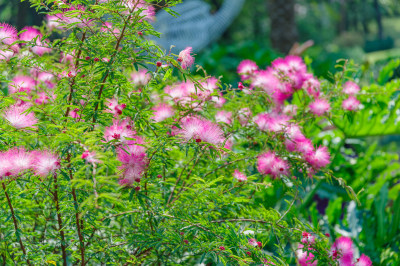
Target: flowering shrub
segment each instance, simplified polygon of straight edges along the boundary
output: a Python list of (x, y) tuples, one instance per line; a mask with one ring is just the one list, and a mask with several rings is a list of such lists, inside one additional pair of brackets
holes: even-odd
[[(200, 67), (194, 69), (194, 56), (190, 47), (175, 55), (156, 46), (144, 37), (157, 34), (148, 23), (154, 19), (154, 7), (143, 0), (106, 1), (49, 1), (30, 0), (33, 6), (47, 14), (44, 26), (39, 29), (26, 26), (19, 34), (11, 25), (0, 24), (2, 83), (0, 177), (4, 196), (1, 200), (0, 260), (5, 264), (78, 264), (82, 265), (115, 264), (187, 264), (204, 263), (285, 265), (296, 262), (301, 265), (372, 265), (370, 258), (361, 252), (352, 239), (345, 236), (330, 239), (330, 234), (296, 209), (314, 182), (334, 183), (337, 188), (345, 189), (352, 200), (358, 200), (355, 191), (329, 167), (341, 155), (332, 138), (324, 138), (352, 118), (362, 120), (357, 116), (363, 106), (362, 90), (349, 78), (348, 63), (344, 62), (334, 84), (316, 79), (301, 58), (294, 56), (277, 59), (267, 69), (260, 69), (254, 62), (247, 60), (238, 65), (239, 84), (222, 85), (218, 79), (210, 76)], [(265, 195), (275, 189), (280, 192), (279, 204), (269, 207)], [(178, 2), (170, 0), (158, 7), (167, 9)], [(56, 33), (64, 37), (55, 40)]]

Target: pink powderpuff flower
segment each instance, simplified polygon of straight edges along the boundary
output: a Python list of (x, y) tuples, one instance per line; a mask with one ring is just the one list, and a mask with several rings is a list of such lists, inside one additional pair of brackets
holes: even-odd
[(244, 60), (238, 65), (237, 70), (237, 72), (240, 76), (243, 81), (251, 78), (252, 75), (257, 72), (259, 68), (258, 67), (256, 63), (250, 60)]
[(35, 174), (44, 177), (48, 176), (51, 173), (53, 173), (60, 168), (60, 161), (58, 157), (54, 154), (48, 151), (36, 151), (34, 152), (33, 153), (34, 159), (33, 163), (33, 167)]
[(63, 63), (73, 65), (74, 63), (74, 57), (75, 53), (73, 51), (72, 54), (61, 53), (61, 57), (60, 62)]
[(360, 87), (355, 83), (351, 81), (347, 81), (344, 85), (343, 88), (343, 92), (348, 95), (356, 95), (360, 91)]
[(238, 118), (239, 122), (243, 127), (247, 125), (248, 124), (250, 119), (252, 115), (252, 114), (249, 108), (243, 108), (238, 111)]
[(173, 108), (169, 105), (164, 103), (162, 103), (157, 106), (153, 107), (152, 110), (154, 110), (154, 115), (152, 118), (155, 122), (159, 122), (163, 121), (168, 118), (173, 117), (175, 112)]
[(298, 106), (296, 105), (287, 105), (282, 109), (283, 113), (289, 116), (295, 116), (297, 114)]
[(222, 144), (224, 142), (223, 131), (219, 127), (219, 126), (209, 121), (202, 118), (194, 117), (187, 117), (181, 120), (181, 129), (177, 133), (183, 138), (188, 141), (192, 139), (198, 142), (207, 142), (216, 145)]
[(6, 45), (10, 45), (18, 39), (18, 37), (17, 30), (12, 26), (8, 24), (4, 23), (0, 23), (0, 43), (2, 43)]
[(7, 152), (0, 152), (0, 180), (13, 175), (13, 169), (12, 158), (9, 154), (9, 151), (5, 151)]
[(305, 157), (306, 161), (312, 165), (313, 167), (317, 169), (322, 168), (326, 166), (330, 163), (330, 156), (329, 152), (325, 146), (321, 146), (316, 149), (316, 150), (305, 155)]
[(69, 117), (71, 117), (75, 119), (82, 117), (79, 115), (79, 111), (81, 111), (77, 108), (76, 108), (72, 110), (70, 110), (69, 115)]
[(115, 28), (114, 29), (112, 23), (108, 22), (105, 22), (103, 27), (99, 30), (103, 32), (108, 32), (112, 33), (117, 36), (120, 34), (120, 30), (119, 30)]
[(41, 72), (37, 74), (37, 79), (39, 82), (43, 82), (47, 87), (47, 88), (52, 89), (55, 87), (55, 83), (53, 82), (54, 78), (54, 75), (50, 73), (45, 72)]
[(286, 56), (285, 59), (286, 63), (289, 68), (289, 72), (291, 73), (295, 73), (304, 74), (307, 72), (307, 68), (302, 58), (298, 56), (290, 55), (288, 56)]
[(224, 111), (218, 111), (215, 116), (216, 121), (219, 123), (225, 123), (229, 125), (233, 124), (232, 123), (232, 112)]
[(93, 163), (94, 163), (97, 164), (95, 163), (99, 163), (101, 162), (97, 159), (96, 158), (96, 152), (91, 152), (88, 150), (86, 150), (82, 153), (81, 158), (85, 160), (86, 162), (94, 164)]
[(353, 243), (350, 237), (341, 237), (337, 238), (332, 247), (331, 253), (334, 255), (337, 255), (338, 259), (339, 259), (340, 265), (353, 265), (353, 254), (354, 252)]
[(146, 148), (143, 146), (145, 142), (143, 138), (139, 136), (134, 136), (134, 140), (130, 140), (126, 142), (124, 146), (117, 149), (117, 159), (123, 164), (119, 168), (122, 172), (122, 180), (123, 185), (131, 185), (135, 181), (140, 182), (141, 177), (147, 166)]
[(349, 111), (354, 111), (358, 110), (360, 105), (360, 101), (358, 101), (356, 97), (352, 96), (348, 96), (350, 97), (344, 100), (343, 100), (342, 104), (342, 108)]
[(307, 156), (311, 156), (315, 153), (313, 144), (311, 140), (306, 138), (307, 137), (300, 137), (296, 139), (295, 140), (295, 151), (302, 153), (302, 154)]
[(0, 61), (8, 61), (14, 56), (14, 52), (10, 50), (6, 49), (2, 49), (4, 50), (0, 50)]
[(34, 79), (28, 76), (17, 76), (13, 78), (11, 83), (9, 84), (8, 89), (9, 93), (12, 94), (19, 92), (25, 92), (29, 93), (33, 90), (34, 90), (37, 83)]
[(319, 98), (320, 99), (315, 99), (309, 106), (311, 112), (316, 115), (319, 116), (321, 116), (329, 112), (331, 108), (330, 104), (327, 100)]
[(45, 17), (45, 21), (46, 19), (48, 29), (51, 31), (55, 29), (60, 29), (63, 27), (60, 27), (60, 19), (55, 15), (46, 15)]
[(25, 27), (21, 30), (25, 32), (20, 33), (19, 38), (22, 41), (29, 42), (37, 38), (36, 40), (39, 41), (42, 36), (41, 32), (37, 29), (27, 26), (29, 27)]
[(117, 116), (122, 114), (122, 110), (126, 108), (126, 104), (118, 104), (118, 100), (115, 98), (111, 98), (113, 99), (106, 99), (106, 102), (107, 110), (104, 111), (108, 113), (114, 114), (114, 116)]
[(316, 259), (314, 262), (314, 256), (312, 252), (315, 249), (309, 248), (305, 248), (301, 243), (296, 251), (296, 256), (298, 259), (298, 264), (301, 266), (316, 266), (318, 265), (318, 261)]
[(182, 68), (185, 69), (190, 68), (194, 63), (194, 57), (191, 55), (192, 51), (192, 47), (187, 47), (179, 53), (177, 61), (178, 60), (181, 64)]
[(254, 118), (254, 122), (258, 125), (258, 127), (261, 131), (282, 132), (284, 131), (284, 128), (286, 128), (290, 119), (288, 116), (276, 113), (264, 113), (258, 115)]
[(28, 152), (23, 148), (15, 148), (13, 149), (8, 151), (8, 156), (10, 157), (11, 165), (11, 171), (14, 175), (18, 175), (18, 174), (30, 169), (34, 160), (32, 153)]
[(220, 92), (217, 93), (220, 95), (216, 96), (212, 96), (211, 99), (211, 101), (214, 102), (214, 106), (217, 108), (221, 108), (226, 103), (226, 99), (224, 98), (222, 93)]
[(354, 265), (357, 266), (372, 266), (372, 262), (370, 258), (367, 256), (363, 254), (361, 256)]
[(320, 95), (320, 82), (312, 75), (307, 73), (305, 81), (303, 83), (302, 88), (305, 89), (308, 94), (316, 98), (318, 98)]
[(239, 183), (240, 182), (244, 182), (247, 181), (247, 176), (239, 171), (239, 170), (236, 169), (234, 172), (233, 177), (237, 179)]
[(306, 245), (310, 245), (314, 243), (315, 243), (315, 237), (309, 233), (308, 232), (304, 232), (303, 231), (302, 236), (301, 242)]
[(289, 167), (288, 163), (271, 152), (267, 152), (267, 153), (262, 154), (258, 157), (257, 164), (257, 168), (260, 173), (265, 175), (268, 174), (274, 179), (281, 176), (282, 175), (288, 175), (289, 173)]
[(6, 109), (3, 115), (3, 116), (11, 125), (17, 129), (21, 129), (29, 127), (34, 127), (34, 126), (38, 121), (33, 112), (27, 113), (26, 114), (26, 110), (31, 106), (27, 105), (18, 105), (14, 104)]
[(35, 47), (34, 45), (31, 49), (33, 53), (39, 56), (43, 56), (43, 54), (48, 53), (49, 53), (53, 50), (52, 49), (48, 47), (49, 40), (45, 40), (45, 42), (39, 41)]
[(261, 70), (256, 73), (252, 79), (251, 87), (255, 87), (260, 88), (264, 91), (269, 95), (272, 95), (276, 89), (280, 84), (281, 83), (279, 79), (274, 75), (273, 70), (274, 69), (269, 68), (266, 70)]
[(289, 124), (285, 129), (285, 145), (288, 151), (293, 152), (297, 150), (297, 142), (305, 138), (300, 129), (298, 125), (294, 124)]
[(151, 79), (151, 74), (147, 73), (147, 70), (142, 69), (137, 72), (135, 72), (131, 73), (131, 79), (133, 83), (137, 86), (144, 86), (148, 84)]
[[(39, 105), (47, 104), (48, 103), (50, 98), (47, 94), (46, 92), (38, 92), (37, 96), (39, 97), (36, 100), (35, 98), (35, 103)], [(54, 93), (53, 96), (54, 98)]]
[(256, 247), (258, 246), (258, 243), (256, 239), (252, 238), (251, 237), (248, 241), (249, 245)]
[(108, 142), (114, 140), (124, 143), (128, 141), (127, 138), (133, 138), (135, 133), (132, 129), (131, 125), (130, 125), (128, 120), (115, 120), (117, 119), (113, 120), (113, 124), (110, 126), (105, 128), (104, 137), (107, 143)]
[(229, 137), (231, 138), (226, 139), (224, 146), (225, 149), (232, 150), (233, 144), (234, 144), (234, 140), (233, 137)]

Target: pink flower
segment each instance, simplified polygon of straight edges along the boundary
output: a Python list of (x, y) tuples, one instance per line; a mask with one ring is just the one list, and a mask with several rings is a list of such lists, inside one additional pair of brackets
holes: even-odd
[(249, 245), (256, 247), (258, 246), (257, 240), (253, 238), (250, 238), (248, 242), (249, 242)]
[(0, 50), (0, 61), (9, 61), (14, 55), (14, 51), (3, 49), (5, 50)]
[(241, 126), (246, 126), (248, 123), (250, 119), (252, 114), (249, 108), (243, 108), (238, 111), (238, 119)]
[(357, 99), (357, 98), (351, 95), (351, 96), (342, 102), (342, 108), (349, 111), (353, 111), (358, 110), (360, 103)]
[(7, 44), (5, 45), (10, 45), (18, 39), (17, 30), (12, 26), (8, 24), (4, 23), (0, 23), (0, 43)]
[(304, 155), (311, 156), (315, 154), (314, 148), (313, 144), (311, 140), (305, 137), (301, 138), (295, 139), (295, 151), (302, 153)]
[(29, 93), (33, 90), (34, 90), (37, 83), (34, 79), (28, 76), (16, 76), (16, 78), (15, 76), (10, 84), (9, 83), (8, 89), (10, 94), (13, 94), (19, 92), (25, 92)]
[(23, 113), (30, 107), (27, 105), (18, 105), (14, 104), (6, 109), (3, 115), (3, 116), (11, 125), (17, 129), (20, 129), (29, 127), (33, 127), (38, 121), (33, 112), (27, 113)]
[(309, 245), (314, 243), (315, 241), (315, 237), (309, 233), (308, 232), (304, 232), (303, 231), (302, 236), (301, 242), (304, 244)]
[(303, 83), (302, 87), (312, 96), (317, 98), (320, 94), (320, 82), (314, 77), (310, 74), (307, 74), (306, 79)]
[(237, 179), (239, 182), (243, 182), (247, 181), (247, 176), (239, 171), (239, 170), (236, 169), (234, 172), (233, 177)]
[(120, 34), (120, 30), (117, 29), (113, 27), (112, 23), (108, 22), (105, 22), (103, 27), (100, 30), (103, 32), (110, 32), (114, 34), (114, 35), (118, 35)]
[(58, 156), (55, 155), (48, 151), (43, 151), (39, 152), (37, 151), (33, 153), (34, 159), (33, 164), (33, 168), (36, 174), (45, 177), (51, 173), (53, 173), (58, 169), (60, 168), (60, 162)]
[[(36, 100), (35, 98), (35, 103), (39, 105), (47, 104), (48, 103), (50, 98), (47, 93), (42, 91), (43, 92), (38, 92), (37, 96), (39, 97)], [(51, 95), (54, 100), (55, 96), (52, 92), (51, 94)]]
[(181, 137), (188, 141), (192, 139), (198, 142), (207, 142), (216, 145), (222, 144), (224, 141), (223, 131), (219, 127), (219, 126), (209, 121), (202, 118), (194, 117), (187, 117), (181, 120), (181, 128), (178, 133)]
[(355, 83), (351, 81), (347, 81), (344, 85), (343, 88), (343, 92), (346, 94), (350, 95), (354, 95), (358, 94), (358, 93), (360, 90), (359, 86)]
[(77, 108), (76, 108), (72, 110), (70, 110), (69, 115), (69, 117), (76, 118), (74, 119), (80, 118), (79, 111), (81, 111)]
[(286, 105), (283, 109), (283, 113), (289, 116), (295, 116), (297, 113), (298, 106), (296, 105)]
[(323, 99), (319, 98), (321, 99), (316, 99), (309, 105), (310, 111), (314, 114), (318, 116), (321, 116), (325, 114), (330, 111), (331, 107), (329, 102), (327, 100)]
[(257, 71), (258, 71), (258, 67), (256, 63), (250, 60), (244, 60), (238, 65), (237, 70), (237, 72), (240, 76), (242, 80), (245, 80), (250, 79), (253, 74)]
[(218, 92), (219, 96), (212, 96), (211, 98), (211, 102), (212, 100), (215, 104), (215, 107), (218, 108), (220, 108), (225, 104), (226, 100), (223, 96), (224, 95), (220, 92)]
[(271, 152), (267, 152), (267, 153), (262, 154), (258, 157), (257, 164), (257, 168), (260, 173), (265, 175), (268, 174), (274, 179), (279, 177), (282, 175), (288, 175), (289, 173), (289, 167), (288, 163)]
[(148, 84), (151, 79), (151, 74), (147, 73), (147, 70), (142, 69), (137, 72), (135, 72), (131, 73), (131, 79), (134, 84), (138, 86), (144, 86)]
[(281, 132), (285, 129), (284, 128), (288, 126), (288, 123), (290, 119), (290, 117), (276, 113), (264, 113), (258, 115), (254, 118), (254, 122), (258, 125), (258, 128), (262, 131)]
[(85, 160), (86, 162), (91, 163), (99, 163), (101, 162), (97, 159), (96, 158), (96, 152), (91, 152), (88, 150), (87, 150), (82, 153), (81, 158)]
[(107, 143), (108, 142), (114, 140), (124, 143), (128, 141), (126, 138), (133, 138), (135, 133), (132, 129), (127, 120), (113, 120), (113, 124), (110, 126), (105, 128), (104, 137)]
[(190, 68), (194, 63), (194, 57), (191, 55), (192, 51), (192, 47), (188, 47), (186, 48), (180, 52), (178, 56), (178, 60), (181, 64), (182, 68), (185, 69)]
[(309, 152), (309, 153), (305, 155), (306, 160), (315, 168), (320, 169), (318, 168), (322, 168), (326, 166), (330, 163), (330, 155), (327, 149), (327, 147), (323, 146), (319, 146), (315, 151)]
[(31, 49), (33, 53), (39, 55), (37, 56), (41, 56), (46, 53), (50, 53), (52, 50), (52, 49), (48, 47), (48, 40), (44, 40), (47, 42), (37, 42), (37, 45), (32, 47)]
[(58, 17), (54, 15), (46, 15), (45, 19), (47, 23), (47, 26), (49, 29), (51, 31), (57, 28), (59, 29), (63, 27), (60, 27), (60, 21)]
[(174, 116), (174, 110), (170, 105), (163, 103), (162, 103), (157, 106), (153, 107), (152, 110), (154, 110), (154, 116), (151, 118), (156, 122), (160, 122), (165, 120), (166, 119)]
[(15, 148), (13, 149), (8, 151), (7, 153), (10, 159), (11, 163), (11, 171), (13, 175), (17, 175), (20, 173), (30, 169), (34, 160), (34, 159), (31, 153), (26, 151), (24, 148)]
[(124, 104), (118, 104), (118, 100), (115, 98), (111, 98), (113, 99), (106, 99), (106, 102), (107, 110), (104, 111), (108, 113), (114, 114), (114, 116), (117, 116), (122, 114), (122, 110), (126, 108), (126, 105)]
[(0, 180), (4, 179), (5, 177), (12, 176), (13, 174), (13, 170), (12, 157), (10, 156), (8, 151), (6, 152), (0, 152)]
[(141, 177), (147, 166), (146, 148), (143, 146), (144, 142), (143, 138), (139, 136), (133, 136), (134, 140), (130, 140), (126, 142), (124, 146), (117, 149), (117, 154), (118, 160), (123, 164), (119, 168), (122, 172), (123, 185), (131, 185), (135, 181), (140, 182)]
[(334, 256), (336, 253), (339, 259), (340, 265), (353, 265), (353, 252), (354, 254), (353, 243), (350, 237), (338, 237), (332, 247), (332, 248), (331, 252)]
[(229, 125), (233, 124), (232, 123), (232, 112), (224, 111), (218, 111), (215, 116), (216, 121), (218, 122), (225, 123)]
[(316, 266), (318, 265), (318, 261), (316, 259), (313, 263), (314, 257), (314, 256), (312, 252), (310, 252), (315, 250), (311, 248), (304, 248), (304, 246), (300, 244), (298, 250), (297, 248), (296, 253), (298, 260), (298, 262), (300, 266)]
[(372, 266), (372, 262), (370, 258), (367, 256), (363, 254), (362, 254), (360, 258), (359, 258), (355, 264), (355, 266)]
[(37, 38), (39, 41), (42, 36), (41, 32), (39, 30), (32, 27), (25, 27), (21, 30), (25, 31), (19, 35), (19, 39), (26, 42), (29, 42)]

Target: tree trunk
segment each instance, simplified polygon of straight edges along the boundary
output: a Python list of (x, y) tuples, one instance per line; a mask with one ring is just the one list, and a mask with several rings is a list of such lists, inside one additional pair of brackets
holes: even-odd
[(295, 4), (295, 0), (268, 0), (267, 4), (270, 17), (270, 37), (271, 43), (273, 48), (283, 53), (288, 53), (290, 49), (297, 40), (298, 36), (297, 28), (295, 18), (295, 12), (294, 8)]
[(378, 39), (381, 40), (383, 39), (383, 33), (382, 18), (380, 8), (379, 2), (378, 0), (374, 0), (374, 6), (376, 18), (376, 20), (378, 27)]

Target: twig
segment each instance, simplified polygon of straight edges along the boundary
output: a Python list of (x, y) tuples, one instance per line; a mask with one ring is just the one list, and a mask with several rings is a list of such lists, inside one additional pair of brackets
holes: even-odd
[(54, 182), (54, 194), (53, 192), (55, 204), (56, 206), (57, 218), (61, 240), (61, 248), (62, 252), (63, 264), (65, 266), (67, 265), (67, 256), (65, 243), (65, 235), (63, 230), (62, 219), (60, 210), (59, 206), (58, 189), (57, 175), (55, 172), (53, 176)]

